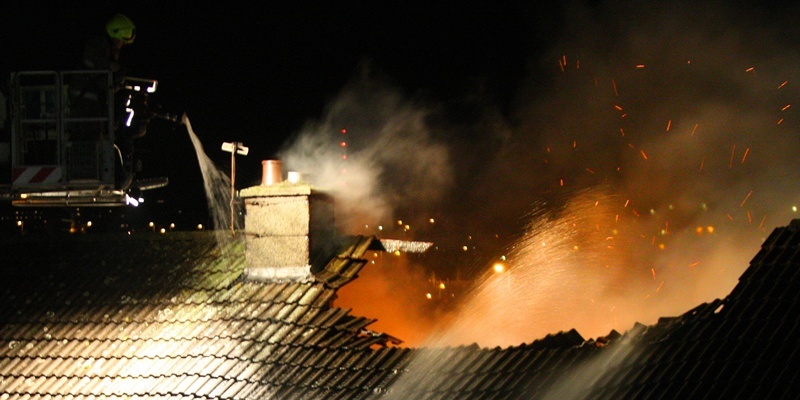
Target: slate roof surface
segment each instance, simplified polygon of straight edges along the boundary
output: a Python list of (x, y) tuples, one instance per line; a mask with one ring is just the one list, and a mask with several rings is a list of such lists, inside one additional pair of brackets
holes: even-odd
[(408, 349), (391, 346), (394, 337), (367, 329), (373, 319), (355, 316), (333, 304), (337, 288), (355, 278), (365, 263), (362, 256), (376, 240), (369, 237), (353, 237), (313, 282), (245, 282), (240, 278), (244, 267), (243, 244), (233, 244), (231, 249), (218, 249), (213, 233), (174, 233), (167, 235), (89, 235), (55, 239), (30, 237), (0, 240), (0, 252), (5, 258), (0, 274), (0, 398), (146, 398), (405, 399), (572, 399), (790, 399), (799, 391), (800, 339), (798, 296), (800, 288), (800, 220), (770, 234), (729, 296), (699, 306), (677, 317), (664, 317), (650, 327), (638, 324), (623, 334), (612, 332), (608, 337), (586, 340), (576, 331), (554, 333), (532, 343), (506, 348), (459, 347)]

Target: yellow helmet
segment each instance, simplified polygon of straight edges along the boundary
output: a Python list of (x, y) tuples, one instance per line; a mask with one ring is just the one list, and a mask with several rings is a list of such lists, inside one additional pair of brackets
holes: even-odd
[(127, 16), (120, 14), (116, 14), (107, 21), (106, 27), (109, 37), (120, 40), (127, 44), (133, 43), (136, 35), (136, 29), (134, 24)]

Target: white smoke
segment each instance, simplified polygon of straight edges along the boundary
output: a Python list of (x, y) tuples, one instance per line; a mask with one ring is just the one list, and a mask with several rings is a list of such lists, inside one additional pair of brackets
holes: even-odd
[(346, 228), (356, 225), (377, 224), (393, 216), (393, 211), (404, 203), (412, 202), (421, 207), (438, 202), (450, 187), (452, 176), (449, 150), (436, 136), (427, 123), (429, 112), (424, 105), (416, 103), (402, 94), (398, 89), (378, 79), (365, 69), (332, 102), (321, 120), (310, 122), (279, 152), (279, 157), (288, 169), (301, 172), (313, 186), (332, 195), (336, 201), (337, 221)]

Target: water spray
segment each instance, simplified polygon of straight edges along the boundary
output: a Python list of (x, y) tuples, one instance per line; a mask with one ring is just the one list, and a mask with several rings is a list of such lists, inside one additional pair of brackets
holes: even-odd
[[(234, 218), (229, 222), (226, 216), (228, 211), (228, 207), (235, 204), (232, 200), (230, 189), (233, 185), (229, 177), (219, 170), (212, 160), (206, 155), (201, 142), (193, 130), (188, 117), (184, 114), (182, 122), (186, 127), (195, 150), (203, 178), (207, 201), (210, 214), (213, 220), (213, 224), (216, 237), (221, 249), (224, 249), (231, 240), (231, 236), (224, 233), (225, 228), (231, 225), (235, 230), (236, 222)], [(242, 149), (233, 151), (242, 151)]]

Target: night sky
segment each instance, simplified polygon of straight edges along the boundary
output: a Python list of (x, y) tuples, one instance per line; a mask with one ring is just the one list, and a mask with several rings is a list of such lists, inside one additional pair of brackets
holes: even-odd
[[(164, 112), (188, 115), (210, 158), (229, 170), (229, 155), (218, 150), (223, 141), (240, 141), (252, 149), (249, 156), (240, 160), (239, 180), (244, 185), (257, 183), (260, 178), (260, 160), (273, 158), (281, 146), (308, 122), (323, 118), (327, 105), (366, 67), (392, 84), (393, 89), (422, 101), (444, 105), (439, 118), (460, 118), (471, 113), (475, 96), (480, 94), (480, 102), (506, 110), (516, 94), (515, 85), (530, 72), (531, 61), (536, 59), (548, 38), (558, 29), (562, 7), (538, 2), (512, 2), (503, 6), (487, 1), (465, 2), (456, 6), (411, 2), (331, 2), (255, 3), (248, 5), (183, 5), (172, 2), (72, 2), (68, 4), (33, 1), (11, 5), (0, 17), (2, 36), (0, 70), (6, 77), (9, 71), (32, 69), (70, 69), (79, 64), (84, 39), (101, 29), (107, 16), (117, 12), (128, 15), (137, 25), (136, 43), (124, 49), (122, 57), (130, 76), (158, 79), (160, 86), (155, 99)], [(136, 149), (144, 162), (143, 176), (169, 176), (172, 184), (158, 194), (176, 201), (201, 195), (196, 183), (199, 176), (194, 153), (183, 129), (157, 120)]]
[(138, 25), (136, 43), (124, 49), (123, 60), (131, 75), (159, 79), (161, 87), (158, 95), (165, 110), (188, 113), (196, 129), (215, 139), (248, 140), (257, 154), (270, 155), (283, 140), (308, 120), (319, 118), (324, 107), (367, 62), (405, 91), (446, 102), (471, 94), (476, 85), (485, 85), (494, 102), (501, 104), (510, 101), (514, 84), (527, 74), (530, 60), (542, 46), (543, 38), (557, 28), (558, 10), (555, 6), (514, 3), (500, 6), (487, 2), (467, 2), (456, 7), (420, 3), (346, 2), (301, 2), (297, 4), (246, 6), (209, 5), (189, 7), (170, 3), (124, 2), (116, 9), (108, 2), (76, 2), (84, 6), (53, 5), (35, 1), (12, 7), (11, 12), (3, 13), (2, 70), (69, 68), (77, 64), (85, 36), (101, 28), (105, 17), (116, 10), (129, 16)]

